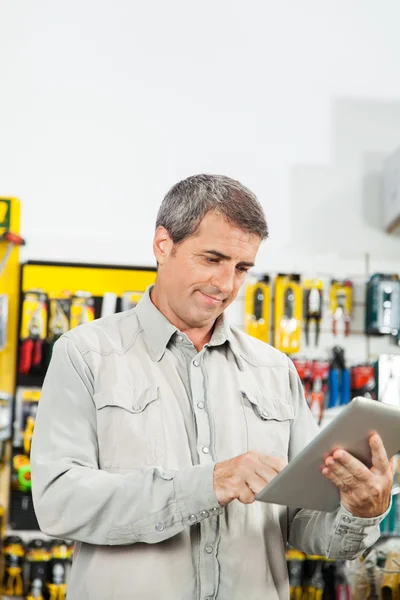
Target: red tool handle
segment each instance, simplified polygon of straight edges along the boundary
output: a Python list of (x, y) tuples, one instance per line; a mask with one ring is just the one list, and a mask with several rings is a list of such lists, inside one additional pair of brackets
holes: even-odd
[(32, 361), (32, 367), (36, 368), (40, 367), (40, 366), (42, 362), (42, 349), (43, 343), (41, 339), (39, 339), (34, 342)]
[(23, 341), (21, 347), (20, 356), (19, 373), (23, 375), (27, 375), (31, 368), (32, 364), (33, 340), (29, 338)]
[(336, 600), (351, 600), (351, 594), (350, 587), (346, 584), (339, 584), (336, 589)]
[(1, 236), (0, 241), (6, 241), (12, 244), (19, 246), (25, 245), (25, 242), (23, 238), (17, 234), (14, 233), (10, 231), (7, 231)]

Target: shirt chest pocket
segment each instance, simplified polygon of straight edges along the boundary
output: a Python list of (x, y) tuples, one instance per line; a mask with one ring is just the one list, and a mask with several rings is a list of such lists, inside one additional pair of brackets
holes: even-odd
[(294, 418), (294, 412), (292, 407), (284, 399), (278, 398), (270, 398), (267, 394), (250, 391), (242, 391), (242, 401), (246, 424), (247, 434), (247, 450), (253, 450), (287, 459), (289, 445), (291, 424)]
[(96, 407), (100, 467), (126, 469), (140, 468), (142, 466), (155, 464), (165, 454), (165, 438), (163, 424), (161, 402), (158, 385), (145, 385), (139, 389), (120, 386), (94, 394), (94, 399)]

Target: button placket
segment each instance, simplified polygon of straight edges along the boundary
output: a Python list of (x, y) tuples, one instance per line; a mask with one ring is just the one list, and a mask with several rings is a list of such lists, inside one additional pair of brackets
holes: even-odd
[[(200, 365), (200, 358), (198, 357), (193, 360), (190, 372), (193, 405), (199, 409), (194, 411), (197, 429), (197, 450), (200, 464), (208, 464), (212, 461), (211, 440), (211, 431), (209, 417), (206, 407), (204, 395), (204, 380), (203, 369)], [(194, 366), (196, 361), (200, 367)]]

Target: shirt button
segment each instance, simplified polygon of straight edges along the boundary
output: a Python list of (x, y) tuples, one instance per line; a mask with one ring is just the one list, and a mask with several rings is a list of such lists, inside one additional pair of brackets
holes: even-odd
[(269, 415), (267, 415), (269, 414), (265, 411), (262, 412), (262, 417), (265, 419), (267, 419)]
[(164, 524), (162, 523), (157, 523), (156, 525), (156, 529), (157, 531), (162, 532), (165, 528)]
[(195, 523), (197, 522), (197, 518), (196, 515), (190, 515), (189, 520), (191, 523)]
[(204, 403), (200, 402), (197, 404), (197, 407), (200, 409), (204, 409), (205, 406)]
[(347, 523), (351, 523), (351, 519), (347, 516), (345, 516), (342, 518), (343, 522)]
[(209, 512), (205, 510), (200, 512), (200, 516), (203, 518), (205, 518), (209, 517)]
[(204, 447), (203, 446), (202, 451), (204, 454), (209, 454), (210, 450), (208, 447)]
[(214, 514), (218, 514), (220, 513), (220, 509), (215, 507), (215, 508), (212, 509), (212, 511)]
[(132, 408), (136, 411), (140, 411), (141, 410), (141, 406), (140, 405), (136, 405)]
[(198, 367), (200, 363), (199, 362), (198, 360), (194, 360), (193, 363), (194, 366), (197, 367)]
[(205, 548), (205, 551), (209, 554), (211, 554), (213, 551), (213, 547), (211, 545), (207, 545)]

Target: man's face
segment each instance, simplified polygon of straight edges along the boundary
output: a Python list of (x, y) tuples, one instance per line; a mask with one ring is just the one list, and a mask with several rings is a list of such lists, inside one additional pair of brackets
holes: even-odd
[(200, 328), (212, 324), (216, 319), (236, 297), (248, 270), (253, 266), (261, 240), (258, 236), (244, 231), (232, 225), (217, 212), (213, 211), (206, 214), (201, 223), (197, 234), (174, 246), (166, 230), (161, 227), (157, 229), (154, 241), (154, 251), (159, 264), (158, 285), (158, 294), (163, 296), (163, 301), (168, 307), (168, 318), (181, 329)]

